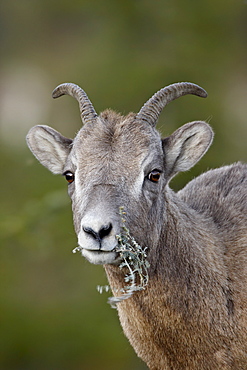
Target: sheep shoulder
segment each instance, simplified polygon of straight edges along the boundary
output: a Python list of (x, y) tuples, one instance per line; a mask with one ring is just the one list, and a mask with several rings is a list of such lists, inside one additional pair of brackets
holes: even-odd
[[(214, 222), (218, 225), (219, 229), (231, 230), (232, 225), (240, 222), (246, 225), (247, 212), (247, 165), (240, 162), (208, 171), (197, 177), (191, 181), (181, 190), (177, 194), (188, 206), (200, 213), (213, 218)], [(239, 218), (236, 220), (236, 215)]]
[(247, 222), (247, 165), (239, 162), (234, 164), (209, 171), (199, 176), (190, 182), (180, 191), (177, 194), (189, 207), (212, 221), (216, 227), (215, 229), (220, 240), (224, 242), (219, 245), (219, 248), (224, 248), (223, 253), (225, 266), (230, 288), (232, 305), (231, 309), (238, 324), (237, 325), (242, 333), (246, 333), (247, 321)]

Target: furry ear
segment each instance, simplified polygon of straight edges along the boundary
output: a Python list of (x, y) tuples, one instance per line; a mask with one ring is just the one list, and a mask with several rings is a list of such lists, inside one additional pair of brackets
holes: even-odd
[(38, 125), (30, 129), (30, 130), (26, 138), (28, 146), (34, 155), (39, 161), (43, 165), (49, 169), (52, 173), (57, 174), (62, 174), (65, 163), (71, 149), (72, 140), (64, 137), (60, 133), (53, 129), (47, 126)]
[(177, 130), (170, 136), (162, 140), (164, 154), (165, 156), (165, 162), (167, 173), (168, 178), (171, 178), (179, 172), (188, 170), (196, 164), (199, 160), (206, 152), (210, 146), (212, 142), (213, 138), (213, 132), (210, 126), (206, 122), (200, 121), (194, 121), (196, 122), (191, 122), (184, 125)]

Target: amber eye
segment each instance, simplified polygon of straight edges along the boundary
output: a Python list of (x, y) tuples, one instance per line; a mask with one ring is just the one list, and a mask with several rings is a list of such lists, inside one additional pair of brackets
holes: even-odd
[(160, 171), (155, 169), (156, 170), (151, 171), (148, 175), (147, 178), (151, 181), (157, 183), (159, 181), (161, 174), (161, 172)]
[(64, 175), (66, 179), (69, 184), (73, 182), (74, 180), (74, 174), (72, 172), (68, 171), (64, 173)]

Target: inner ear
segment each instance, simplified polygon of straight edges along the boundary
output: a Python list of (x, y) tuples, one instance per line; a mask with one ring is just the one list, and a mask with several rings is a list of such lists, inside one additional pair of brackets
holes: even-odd
[(27, 143), (30, 149), (34, 155), (39, 161), (43, 165), (49, 169), (52, 173), (57, 174), (62, 174), (66, 161), (71, 149), (73, 141), (63, 136), (55, 130), (47, 126), (39, 126), (32, 127), (27, 136)]
[(172, 178), (176, 174), (179, 172), (188, 170), (195, 165), (206, 152), (210, 146), (212, 142), (213, 138), (213, 132), (210, 126), (206, 122), (200, 121), (191, 122), (184, 125), (177, 130), (170, 136), (162, 140), (163, 148), (165, 156), (165, 165), (167, 173), (168, 178)]

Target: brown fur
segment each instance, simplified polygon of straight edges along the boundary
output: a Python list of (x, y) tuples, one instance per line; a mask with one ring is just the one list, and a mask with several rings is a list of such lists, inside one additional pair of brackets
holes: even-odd
[[(150, 253), (149, 258), (151, 265), (149, 287), (143, 292), (135, 295), (127, 301), (119, 304), (118, 308), (120, 320), (126, 334), (137, 353), (148, 365), (150, 369), (243, 369), (247, 367), (247, 328), (246, 313), (247, 307), (246, 296), (247, 276), (246, 272), (247, 260), (246, 251), (247, 247), (246, 224), (247, 205), (246, 200), (247, 177), (246, 166), (239, 163), (234, 165), (211, 171), (194, 180), (176, 195), (169, 190), (164, 194), (167, 207), (167, 218), (163, 228), (160, 242)], [(113, 286), (123, 279), (115, 266), (105, 266), (109, 280)], [(221, 207), (216, 203), (219, 197), (218, 190), (225, 197), (225, 201), (219, 200)], [(233, 210), (236, 206), (243, 214)], [(217, 225), (214, 221), (215, 217), (220, 221)], [(220, 181), (225, 177), (230, 181)]]
[[(212, 133), (208, 125), (202, 122), (194, 122), (183, 126), (168, 138), (161, 140), (156, 130), (144, 122), (136, 122), (134, 113), (124, 117), (107, 110), (92, 124), (88, 123), (80, 131), (72, 143), (50, 128), (43, 126), (33, 127), (28, 136), (29, 146), (37, 158), (54, 173), (62, 173), (69, 170), (76, 174), (75, 182), (68, 186), (72, 201), (75, 229), (78, 235), (82, 234), (82, 227), (85, 222), (92, 222), (92, 227), (96, 227), (96, 221), (104, 224), (110, 220), (113, 226), (112, 231), (115, 235), (120, 232), (119, 206), (124, 206), (126, 213), (126, 224), (131, 234), (141, 246), (148, 248), (148, 259), (150, 264), (148, 285), (144, 291), (135, 293), (132, 297), (117, 305), (120, 320), (124, 331), (137, 354), (153, 370), (223, 370), (247, 368), (247, 241), (246, 228), (247, 206), (246, 192), (247, 188), (247, 166), (239, 163), (209, 171), (192, 181), (182, 190), (176, 194), (169, 187), (169, 181), (177, 172), (188, 169), (200, 159), (211, 143)], [(106, 264), (105, 268), (113, 292), (125, 286), (124, 271), (114, 264)], [(147, 174), (155, 168), (163, 171), (158, 185), (147, 180)], [(92, 241), (88, 235), (86, 241)], [(50, 148), (53, 141), (54, 149)]]

